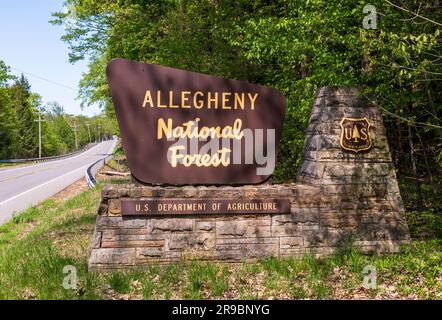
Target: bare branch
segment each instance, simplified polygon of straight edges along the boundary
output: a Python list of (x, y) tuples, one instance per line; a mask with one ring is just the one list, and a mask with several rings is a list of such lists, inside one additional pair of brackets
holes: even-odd
[(396, 8), (414, 15), (416, 17), (418, 17), (429, 22), (439, 26), (442, 26), (442, 23), (437, 22), (419, 14), (420, 13), (416, 13), (408, 9), (402, 7), (393, 3), (388, 0), (384, 0), (392, 6)]

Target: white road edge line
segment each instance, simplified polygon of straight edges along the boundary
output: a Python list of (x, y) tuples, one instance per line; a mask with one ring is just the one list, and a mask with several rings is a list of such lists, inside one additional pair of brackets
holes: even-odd
[(0, 206), (5, 204), (13, 200), (37, 189), (51, 183), (68, 175), (70, 175), (77, 172), (77, 171), (81, 171), (88, 167), (90, 165), (86, 165), (86, 166), (81, 167), (62, 175), (52, 179), (34, 187), (16, 195), (2, 202), (0, 202)]

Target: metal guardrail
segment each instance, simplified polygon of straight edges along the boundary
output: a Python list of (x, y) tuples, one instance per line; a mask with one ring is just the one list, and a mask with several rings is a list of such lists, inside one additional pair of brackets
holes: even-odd
[[(86, 169), (85, 176), (88, 185), (90, 189), (91, 189), (95, 188), (97, 181), (96, 183), (95, 177), (97, 173), (106, 163), (106, 161), (111, 159), (114, 157), (114, 153), (112, 153), (107, 155), (103, 158), (95, 162)], [(118, 143), (119, 139), (117, 138), (116, 137), (116, 142), (113, 147), (114, 151), (115, 147)]]
[(114, 155), (115, 154), (110, 154), (105, 157), (97, 161), (91, 165), (86, 169), (85, 176), (88, 185), (90, 189), (96, 188), (95, 187), (97, 182), (96, 181), (95, 177), (98, 171), (106, 164), (106, 160), (110, 160)]
[(54, 156), (38, 158), (17, 159), (14, 159), (0, 160), (0, 163), (19, 163), (38, 162), (42, 162), (63, 159), (77, 155), (91, 148), (96, 145), (98, 144), (96, 143), (92, 143), (94, 144), (89, 144), (84, 148), (68, 154), (58, 156)]

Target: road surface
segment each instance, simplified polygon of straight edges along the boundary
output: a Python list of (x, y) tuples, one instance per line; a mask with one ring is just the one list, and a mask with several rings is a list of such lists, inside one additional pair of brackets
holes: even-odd
[(102, 142), (88, 150), (75, 156), (59, 160), (46, 162), (28, 166), (5, 169), (0, 170), (0, 225), (10, 219), (13, 213), (19, 213), (25, 209), (42, 201), (64, 189), (76, 181), (83, 177), (88, 166), (112, 152), (116, 144), (116, 140), (111, 140)]

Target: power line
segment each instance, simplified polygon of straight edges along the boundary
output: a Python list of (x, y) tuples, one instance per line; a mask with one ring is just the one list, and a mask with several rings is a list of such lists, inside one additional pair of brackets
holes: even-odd
[(70, 90), (77, 91), (77, 90), (71, 87), (64, 84), (53, 81), (40, 76), (32, 73), (27, 72), (23, 70), (10, 66), (10, 68), (19, 72), (23, 73), (32, 77), (34, 77), (52, 84), (55, 85), (62, 87), (63, 87)]

